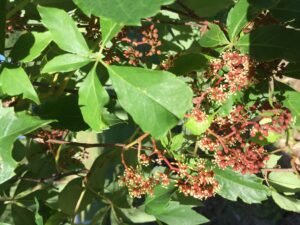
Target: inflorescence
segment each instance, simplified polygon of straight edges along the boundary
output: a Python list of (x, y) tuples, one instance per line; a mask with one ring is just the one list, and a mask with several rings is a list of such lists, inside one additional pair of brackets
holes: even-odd
[[(240, 101), (232, 102), (232, 109), (224, 115), (218, 111), (229, 98), (237, 95), (256, 82), (255, 77), (256, 74), (255, 69), (258, 64), (247, 55), (241, 54), (237, 52), (225, 52), (221, 54), (220, 58), (212, 60), (209, 69), (204, 74), (205, 84), (203, 89), (195, 88), (200, 86), (193, 85), (194, 92), (196, 95), (193, 100), (194, 106), (190, 113), (185, 116), (188, 118), (193, 118), (196, 122), (201, 123), (212, 117), (211, 122), (207, 130), (197, 137), (196, 150), (193, 156), (182, 154), (182, 157), (172, 157), (166, 149), (162, 151), (157, 149), (154, 141), (152, 153), (139, 155), (139, 166), (135, 169), (125, 166), (126, 168), (123, 176), (120, 176), (120, 183), (128, 188), (131, 196), (139, 198), (146, 194), (152, 194), (156, 185), (161, 184), (166, 187), (171, 183), (182, 193), (186, 196), (191, 196), (198, 199), (203, 199), (214, 196), (219, 187), (214, 171), (215, 167), (223, 169), (230, 168), (243, 174), (249, 173), (254, 174), (259, 173), (268, 159), (268, 153), (263, 146), (274, 134), (283, 135), (289, 127), (292, 120), (291, 112), (278, 102), (272, 102), (268, 99), (254, 101), (250, 104), (244, 104)], [(166, 168), (165, 172), (154, 175), (147, 176), (143, 173), (141, 167), (150, 165), (158, 165)], [(206, 157), (202, 157), (203, 153)]]

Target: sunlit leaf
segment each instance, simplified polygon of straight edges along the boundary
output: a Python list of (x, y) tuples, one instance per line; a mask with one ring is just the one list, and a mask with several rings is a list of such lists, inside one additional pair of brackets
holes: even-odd
[(214, 24), (211, 23), (209, 26), (209, 30), (205, 32), (199, 41), (200, 45), (204, 47), (214, 47), (221, 46), (229, 44), (229, 42), (226, 37), (224, 33), (218, 25)]
[(65, 55), (60, 55), (54, 58), (48, 62), (47, 63), (42, 70), (42, 73), (48, 73), (50, 74), (58, 72), (68, 72), (73, 71), (82, 67), (86, 65), (91, 61), (89, 58), (78, 55), (70, 54), (63, 54)]
[(279, 206), (283, 209), (285, 209), (285, 210), (299, 213), (300, 211), (300, 200), (298, 200), (298, 199), (286, 196), (280, 194), (275, 191), (272, 191), (272, 197), (276, 204)]
[(261, 180), (257, 177), (255, 175), (251, 175), (247, 174), (243, 175), (237, 172), (235, 172), (229, 169), (222, 170), (220, 169), (215, 169), (214, 171), (216, 174), (216, 178), (219, 183), (220, 187), (219, 191), (217, 193), (223, 197), (230, 200), (235, 201), (239, 198), (245, 202), (249, 204), (254, 203), (259, 203), (266, 199), (269, 194), (269, 191), (267, 187), (263, 185)]
[(17, 42), (14, 46), (10, 54), (11, 58), (16, 61), (27, 62), (33, 61), (35, 59), (40, 56), (44, 49), (49, 45), (52, 40), (52, 38), (51, 33), (47, 31), (42, 33), (36, 32), (26, 33), (19, 38)]
[(177, 124), (178, 120), (182, 118), (187, 110), (191, 108), (192, 104), (192, 92), (188, 86), (183, 82), (170, 73), (162, 71), (157, 71), (139, 68), (114, 66), (110, 66), (109, 69), (109, 73), (114, 87), (116, 91), (121, 105), (133, 118), (138, 125), (146, 132), (150, 132), (153, 136), (158, 137), (162, 136), (170, 129)]
[(80, 86), (79, 93), (79, 104), (83, 117), (85, 121), (94, 131), (100, 131), (107, 126), (104, 121), (102, 116), (104, 107), (109, 101), (109, 97), (106, 91), (101, 84), (97, 76), (95, 66), (89, 73)]
[(23, 112), (15, 115), (13, 108), (3, 108), (0, 104), (0, 123), (2, 127), (6, 127), (6, 129), (0, 129), (0, 155), (5, 163), (10, 167), (14, 168), (17, 164), (12, 157), (12, 150), (14, 141), (16, 140), (18, 136), (28, 133), (34, 130), (51, 122), (52, 121), (46, 120), (40, 120), (39, 118), (30, 116)]
[(38, 10), (42, 18), (42, 22), (49, 30), (51, 34), (53, 39), (60, 48), (66, 51), (80, 55), (85, 56), (89, 54), (89, 48), (82, 35), (76, 26), (75, 23), (69, 15), (65, 11), (58, 9), (54, 8), (50, 8), (39, 6)]
[(0, 75), (0, 85), (4, 93), (11, 96), (21, 95), (22, 94), (24, 99), (25, 98), (29, 99), (31, 100), (38, 104), (40, 103), (39, 97), (38, 96), (28, 76), (25, 71), (21, 68), (4, 68)]
[(113, 21), (121, 24), (132, 25), (140, 25), (140, 18), (146, 18), (156, 15), (160, 10), (160, 6), (163, 5), (172, 3), (175, 0), (154, 0), (150, 1), (138, 0), (96, 0), (98, 1), (92, 0), (73, 0), (76, 5), (88, 16), (92, 15), (102, 17), (106, 19), (109, 19)]

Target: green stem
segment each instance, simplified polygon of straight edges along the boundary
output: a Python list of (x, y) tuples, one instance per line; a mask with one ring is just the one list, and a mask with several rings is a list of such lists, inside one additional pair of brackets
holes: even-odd
[(76, 216), (79, 211), (81, 205), (86, 192), (86, 190), (85, 190), (83, 191), (82, 191), (79, 198), (77, 202), (74, 210), (74, 214), (72, 218), (71, 225), (74, 225), (75, 219)]
[(6, 25), (6, 12), (7, 0), (1, 0), (0, 5), (0, 54), (3, 54), (4, 56), (5, 46), (5, 41)]
[(12, 9), (6, 14), (6, 19), (10, 19), (13, 16), (19, 11), (23, 9), (27, 4), (31, 2), (31, 0), (24, 0), (19, 3)]

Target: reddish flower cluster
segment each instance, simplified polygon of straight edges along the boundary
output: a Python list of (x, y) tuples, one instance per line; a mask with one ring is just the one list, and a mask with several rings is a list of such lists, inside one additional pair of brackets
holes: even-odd
[[(122, 38), (121, 41), (126, 42), (132, 46), (130, 46), (126, 47), (128, 48), (124, 51), (124, 56), (129, 60), (129, 64), (133, 65), (137, 65), (141, 59), (141, 58), (145, 56), (148, 57), (156, 54), (159, 55), (161, 54), (161, 51), (157, 49), (160, 45), (161, 47), (161, 42), (158, 38), (158, 30), (154, 27), (153, 23), (151, 26), (145, 29), (140, 31), (142, 35), (142, 36), (141, 40), (133, 40), (127, 37)], [(150, 47), (149, 49), (143, 52), (139, 47), (145, 45), (146, 45)]]
[(280, 134), (287, 130), (292, 120), (292, 115), (289, 109), (282, 107), (278, 104), (274, 104), (274, 108), (271, 106), (266, 102), (261, 105), (258, 103), (251, 107), (252, 110), (260, 110), (262, 116), (258, 123), (252, 128), (250, 136), (254, 137), (258, 134), (261, 134), (259, 139), (262, 139), (262, 136), (266, 136), (265, 137), (269, 136), (270, 132), (274, 132)]
[[(261, 139), (268, 136), (270, 131), (281, 133), (287, 129), (291, 121), (291, 114), (287, 108), (278, 108), (260, 111), (255, 111), (262, 108), (253, 106), (250, 110), (246, 110), (244, 106), (238, 104), (228, 117), (221, 117), (219, 116), (214, 119), (210, 127), (198, 143), (198, 146), (205, 151), (214, 152), (215, 161), (220, 168), (232, 167), (235, 170), (244, 173), (257, 173), (264, 167), (264, 163), (268, 158), (267, 153), (262, 146), (252, 141), (251, 142), (251, 137), (255, 137), (257, 136)], [(267, 103), (263, 103), (265, 109), (271, 107)], [(266, 114), (268, 116), (253, 117), (254, 114), (262, 115)], [(260, 123), (263, 121), (268, 121), (268, 123)]]
[(159, 183), (164, 187), (168, 187), (170, 183), (170, 180), (167, 174), (162, 173), (158, 173), (157, 175), (156, 173), (157, 180), (159, 180)]
[(206, 113), (202, 110), (198, 108), (194, 108), (191, 113), (192, 114), (187, 114), (186, 117), (191, 117), (195, 119), (196, 121), (201, 122), (207, 119), (207, 117)]
[(229, 95), (237, 92), (246, 87), (253, 82), (254, 73), (252, 68), (254, 65), (253, 59), (252, 61), (248, 55), (240, 54), (236, 52), (224, 52), (219, 59), (213, 60), (210, 65), (210, 69), (204, 74), (207, 78), (212, 80), (212, 87), (208, 89), (208, 93), (211, 100), (221, 103), (225, 101)]
[(176, 57), (175, 57), (171, 55), (172, 56), (170, 56), (166, 59), (161, 62), (160, 67), (161, 70), (169, 70), (173, 65), (174, 67), (174, 61)]
[(165, 174), (161, 173), (158, 173), (153, 176), (146, 177), (140, 170), (135, 170), (132, 168), (127, 167), (124, 172), (124, 175), (119, 177), (119, 183), (121, 186), (125, 186), (128, 188), (129, 194), (131, 197), (140, 198), (144, 195), (148, 194), (152, 195), (154, 191), (154, 187), (160, 183), (163, 187), (167, 187), (170, 183), (169, 177)]
[(139, 160), (141, 165), (148, 166), (150, 162), (150, 157), (149, 157), (145, 154), (141, 154)]
[(119, 62), (121, 57), (131, 65), (137, 65), (141, 62), (144, 62), (146, 58), (155, 55), (160, 55), (161, 51), (157, 49), (161, 46), (161, 42), (158, 38), (158, 29), (155, 28), (153, 24), (148, 27), (142, 27), (139, 31), (133, 33), (139, 33), (140, 35), (134, 37), (130, 29), (124, 29), (119, 34), (113, 41), (113, 45), (118, 45), (123, 51), (120, 56), (115, 52), (110, 51), (115, 48), (106, 49), (106, 57), (104, 61), (109, 64)]
[(180, 179), (177, 182), (176, 186), (178, 186), (179, 191), (185, 195), (186, 196), (191, 196), (198, 199), (206, 199), (206, 198), (214, 196), (219, 186), (217, 181), (215, 180), (214, 176), (214, 172), (211, 170), (207, 170), (205, 169), (205, 165), (199, 162), (193, 172), (188, 172), (188, 166), (186, 165), (180, 165), (179, 168), (180, 170), (179, 175)]
[(206, 151), (210, 151), (212, 152), (217, 150), (221, 147), (219, 143), (217, 141), (213, 141), (212, 139), (207, 137), (203, 137), (198, 143), (198, 145), (202, 150)]
[(248, 147), (246, 147), (243, 149), (236, 148), (238, 149), (230, 148), (228, 149), (227, 153), (224, 151), (217, 151), (215, 155), (215, 162), (217, 163), (220, 168), (224, 169), (228, 167), (232, 167), (234, 171), (239, 171), (243, 174), (247, 173), (259, 173), (261, 168), (265, 167), (264, 161), (268, 159), (266, 152), (263, 147), (258, 145), (258, 144), (251, 142), (250, 142)]
[(152, 195), (153, 194), (153, 190), (157, 183), (157, 181), (152, 177), (145, 177), (141, 171), (135, 170), (131, 168), (126, 168), (124, 172), (124, 175), (119, 177), (119, 183), (121, 186), (125, 186), (128, 188), (129, 194), (132, 197), (141, 198), (143, 195), (148, 194)]
[[(164, 187), (169, 187), (171, 177), (175, 184), (178, 188), (180, 192), (187, 196), (191, 196), (195, 198), (201, 199), (210, 197), (214, 195), (218, 187), (218, 182), (214, 178), (214, 172), (211, 170), (206, 168), (204, 160), (197, 159), (199, 162), (192, 165), (186, 163), (178, 162), (170, 162), (163, 154), (167, 152), (161, 152), (155, 149), (150, 157), (143, 154), (139, 157), (145, 161), (140, 161), (141, 166), (146, 160), (147, 164), (151, 162), (157, 165), (163, 166), (167, 166), (168, 168), (167, 172), (163, 173), (159, 172), (151, 176), (145, 176), (142, 171), (143, 170), (137, 169), (135, 170), (130, 167), (126, 167), (124, 175), (120, 177), (119, 184), (128, 188), (130, 196), (139, 198), (146, 194), (153, 194), (153, 190), (156, 185), (161, 185)], [(157, 156), (157, 159), (152, 159), (152, 157)]]
[(220, 103), (225, 102), (228, 97), (228, 92), (226, 91), (224, 86), (222, 85), (218, 86), (220, 87), (216, 87), (210, 88), (208, 92), (211, 100), (215, 101)]
[[(210, 126), (198, 142), (198, 146), (204, 151), (214, 154), (216, 164), (221, 168), (231, 167), (235, 170), (244, 173), (257, 173), (264, 167), (264, 163), (267, 159), (267, 153), (256, 139), (263, 140), (268, 137), (273, 132), (281, 134), (288, 129), (290, 123), (292, 118), (290, 111), (277, 103), (271, 106), (268, 101), (261, 101), (248, 108), (241, 104), (235, 106), (228, 116), (216, 116), (213, 120)], [(190, 114), (185, 117), (191, 117), (200, 122), (207, 118), (206, 109), (215, 102), (220, 103), (224, 102), (229, 96), (245, 88), (254, 82), (256, 63), (247, 55), (240, 54), (236, 52), (224, 52), (220, 58), (212, 61), (209, 69), (205, 74), (210, 87), (206, 90), (199, 93), (199, 90), (194, 91), (198, 96), (193, 99), (194, 108)]]
[(85, 26), (86, 33), (85, 35), (87, 38), (97, 40), (99, 38), (100, 32), (100, 27), (99, 18), (95, 17), (96, 16), (91, 16), (88, 21), (88, 23), (86, 27)]
[(7, 20), (6, 19), (6, 24), (7, 32), (10, 33), (14, 33), (14, 32), (19, 30), (23, 31), (28, 29), (26, 23), (27, 22), (24, 16), (23, 17), (21, 11), (19, 11), (11, 18)]
[(66, 131), (62, 130), (53, 130), (49, 131), (45, 130), (40, 130), (37, 134), (37, 135), (39, 138), (43, 138), (44, 140), (53, 139), (61, 139), (66, 133)]
[[(77, 166), (79, 167), (82, 165), (83, 161), (89, 158), (89, 153), (86, 149), (76, 148), (63, 148), (60, 152), (58, 166), (59, 164), (59, 167), (66, 170)], [(35, 141), (45, 145), (47, 147), (47, 151), (52, 154), (56, 157), (58, 153), (57, 152), (57, 147), (53, 147), (57, 144), (51, 142), (53, 141), (62, 140), (67, 136), (68, 132), (67, 130), (62, 130), (56, 129), (58, 130), (53, 130), (49, 131), (45, 130), (40, 130), (34, 135), (36, 136)]]
[[(214, 157), (212, 166), (217, 166), (223, 169), (230, 167), (234, 170), (243, 174), (248, 173), (252, 174), (259, 173), (264, 166), (268, 156), (267, 152), (261, 144), (261, 141), (269, 137), (270, 132), (283, 133), (288, 128), (292, 118), (290, 111), (277, 103), (270, 105), (268, 101), (259, 101), (251, 106), (235, 103), (230, 113), (226, 114), (227, 116), (222, 115), (217, 111), (213, 112), (212, 108), (216, 106), (215, 102), (220, 103), (224, 102), (228, 97), (247, 87), (254, 82), (254, 74), (252, 66), (256, 66), (252, 60), (246, 55), (239, 54), (235, 52), (226, 52), (221, 55), (221, 58), (213, 61), (208, 72), (204, 73), (207, 79), (205, 84), (209, 84), (211, 86), (204, 91), (200, 91), (198, 81), (192, 84), (193, 85), (196, 97), (193, 99), (194, 109), (185, 117), (193, 118), (198, 122), (202, 122), (211, 117), (212, 121), (208, 129), (202, 134), (198, 140), (197, 146), (209, 155)], [(141, 170), (134, 170), (124, 165), (126, 169), (123, 177), (121, 177), (121, 183), (128, 187), (130, 195), (138, 198), (145, 194), (152, 194), (154, 187), (158, 184), (168, 187), (171, 177), (179, 191), (185, 195), (200, 199), (204, 199), (213, 196), (216, 192), (219, 186), (214, 173), (210, 166), (206, 165), (206, 161), (198, 157), (195, 152), (193, 159), (188, 155), (181, 154), (175, 157), (166, 150), (161, 151), (156, 148), (155, 140), (152, 140), (153, 150), (151, 154), (139, 154), (139, 166), (159, 165), (167, 168), (166, 173), (161, 173), (154, 176), (146, 176), (142, 174)], [(139, 143), (138, 149), (141, 150), (142, 145)]]

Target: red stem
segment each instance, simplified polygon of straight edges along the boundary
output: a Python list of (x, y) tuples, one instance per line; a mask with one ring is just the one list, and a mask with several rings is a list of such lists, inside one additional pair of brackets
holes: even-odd
[(225, 152), (226, 153), (230, 152), (229, 151), (223, 140), (223, 138), (214, 132), (212, 130), (208, 129), (208, 132), (216, 138), (217, 138), (218, 142), (219, 141), (223, 148)]
[(220, 77), (216, 83), (215, 86), (218, 86), (224, 78), (222, 77)]
[(199, 107), (202, 102), (208, 93), (207, 92), (203, 92), (201, 95), (193, 99), (193, 103), (196, 104), (196, 107)]
[(156, 143), (154, 139), (152, 137), (152, 142), (154, 151), (153, 154), (157, 154), (158, 158), (163, 160), (166, 163), (170, 170), (172, 170), (178, 173), (179, 173), (179, 169), (171, 165), (171, 164), (168, 159), (164, 157), (164, 156), (156, 147)]

